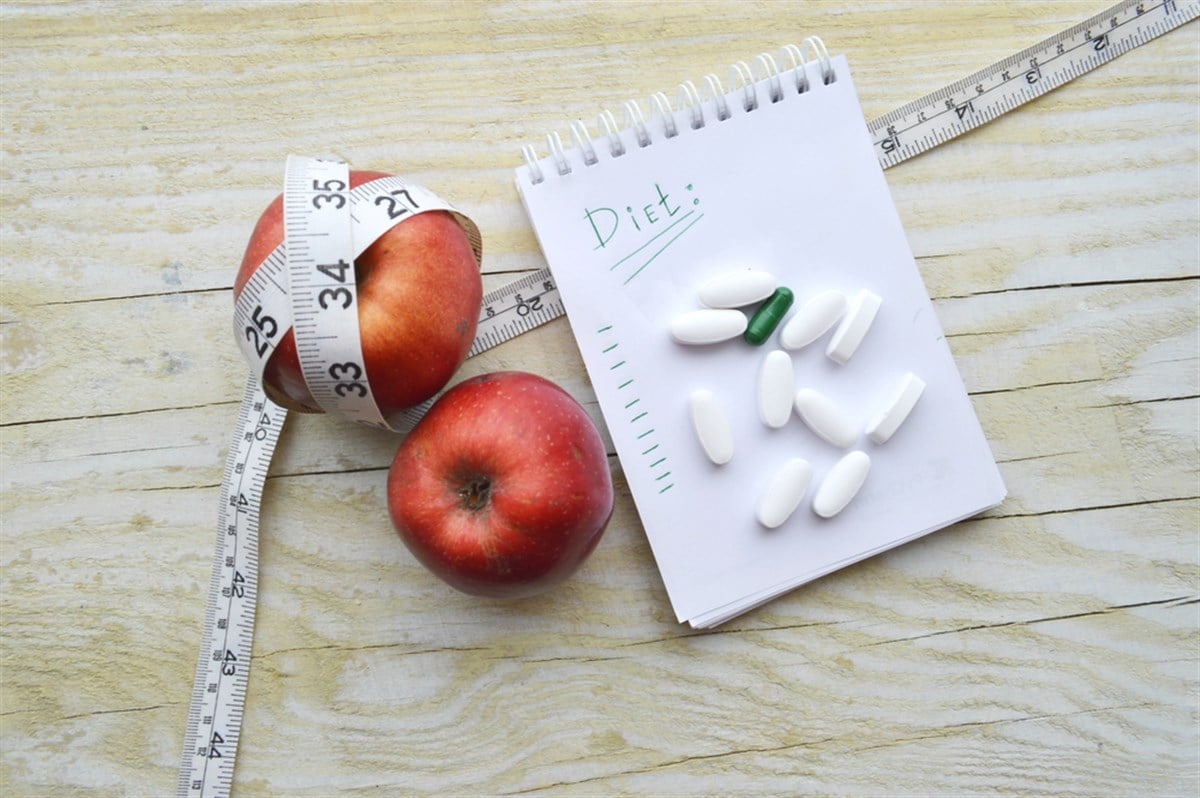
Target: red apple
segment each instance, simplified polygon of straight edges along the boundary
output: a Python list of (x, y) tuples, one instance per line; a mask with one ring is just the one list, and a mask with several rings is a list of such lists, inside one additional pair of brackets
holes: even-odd
[(414, 556), (435, 574), (462, 592), (491, 597), (519, 597), (543, 592), (574, 573), (598, 544), (612, 512), (614, 496), (605, 448), (589, 416), (567, 392), (545, 378), (522, 372), (499, 372), (470, 378), (444, 393), (400, 445), (390, 470), (387, 486), (388, 505), (393, 524)]
[[(359, 327), (366, 375), (378, 405), (385, 418), (393, 412), (419, 404), (441, 390), (466, 357), (475, 335), (482, 294), (480, 270), (466, 233), (448, 212), (429, 211), (406, 218), (381, 236), (355, 262)], [(290, 328), (267, 362), (263, 378), (265, 392), (274, 401), (287, 409), (305, 412), (321, 412), (309, 392), (301, 371), (293, 333)], [(251, 236), (233, 287), (235, 301), (252, 274), (283, 240), (282, 195), (266, 207)], [(350, 188), (388, 175), (370, 171), (350, 171)]]

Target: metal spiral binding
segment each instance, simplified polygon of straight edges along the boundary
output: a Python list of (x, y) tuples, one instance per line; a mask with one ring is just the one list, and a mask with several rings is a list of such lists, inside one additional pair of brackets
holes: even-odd
[[(779, 103), (789, 95), (787, 76), (791, 75), (790, 94), (803, 94), (813, 89), (807, 68), (816, 63), (822, 85), (836, 82), (837, 76), (827, 49), (819, 36), (809, 36), (798, 46), (790, 43), (781, 48), (777, 58), (767, 52), (754, 57), (754, 67), (740, 60), (729, 67), (729, 82), (734, 88), (727, 92), (718, 76), (710, 72), (702, 78), (703, 90), (698, 90), (694, 82), (686, 80), (678, 86), (674, 103), (661, 91), (648, 97), (650, 123), (636, 99), (623, 103), (623, 123), (619, 128), (611, 111), (601, 111), (596, 120), (597, 138), (607, 141), (608, 146), (598, 150), (585, 124), (577, 119), (568, 126), (574, 146), (568, 151), (559, 132), (551, 131), (546, 138), (548, 153), (558, 174), (563, 177), (573, 172), (569, 152), (578, 152), (584, 166), (589, 167), (601, 162), (598, 153), (606, 152), (611, 159), (620, 157), (629, 151), (622, 135), (628, 133), (639, 148), (650, 146), (657, 136), (669, 139), (680, 135), (685, 129), (700, 130), (709, 122), (706, 113), (711, 112), (711, 120), (721, 122), (732, 118), (735, 106), (748, 113), (758, 109), (760, 102)], [(543, 183), (546, 177), (533, 146), (524, 144), (521, 151), (533, 185)], [(676, 118), (681, 113), (687, 118), (682, 127)], [(784, 71), (779, 66), (781, 60), (789, 65)]]

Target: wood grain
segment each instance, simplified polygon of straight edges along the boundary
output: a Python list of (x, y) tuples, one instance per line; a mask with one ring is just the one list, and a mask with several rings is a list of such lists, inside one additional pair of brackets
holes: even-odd
[[(1200, 324), (1199, 28), (1192, 23), (973, 133), (886, 173), (912, 248), (1010, 492), (1000, 508), (805, 587), (706, 634), (677, 626), (614, 454), (618, 506), (604, 541), (579, 575), (544, 598), (493, 604), (453, 593), (418, 566), (398, 542), (384, 513), (383, 479), (398, 440), (328, 418), (291, 417), (267, 486), (257, 629), (236, 795), (574, 795), (855, 794), (1196, 795), (1200, 787)], [(253, 220), (279, 188), (285, 153), (333, 153), (358, 165), (400, 171), (454, 199), (484, 230), (486, 287), (545, 265), (511, 180), (522, 146), (584, 118), (815, 32), (851, 60), (865, 113), (872, 118), (1104, 9), (1101, 2), (663, 2), (248, 3), (10, 3), (0, 7), (0, 469), (0, 635), (0, 790), (5, 796), (168, 795), (174, 788), (205, 597), (221, 471), (246, 370), (229, 334), (230, 282)], [(462, 374), (518, 367), (558, 380), (604, 425), (565, 319), (476, 357)]]

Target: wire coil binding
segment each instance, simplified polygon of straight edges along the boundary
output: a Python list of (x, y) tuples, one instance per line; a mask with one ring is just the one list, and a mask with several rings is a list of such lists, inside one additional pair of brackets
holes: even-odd
[[(777, 56), (765, 52), (755, 57), (752, 66), (740, 60), (730, 66), (728, 79), (731, 89), (727, 92), (719, 77), (711, 72), (702, 78), (700, 89), (691, 80), (678, 85), (674, 104), (663, 92), (656, 92), (648, 98), (649, 122), (638, 100), (624, 102), (620, 126), (611, 111), (601, 111), (596, 120), (596, 141), (582, 121), (572, 121), (569, 126), (574, 151), (578, 151), (584, 166), (589, 167), (601, 162), (595, 141), (607, 143), (600, 151), (615, 159), (629, 151), (621, 133), (631, 133), (637, 148), (649, 147), (658, 135), (666, 140), (681, 135), (686, 129), (699, 130), (707, 125), (706, 108), (711, 108), (715, 122), (724, 122), (733, 116), (730, 100), (745, 112), (754, 112), (763, 102), (773, 104), (813, 89), (807, 66), (815, 64), (822, 84), (827, 85), (837, 81), (837, 76), (827, 49), (819, 36), (809, 36), (798, 45), (788, 44), (782, 47)], [(547, 151), (555, 169), (561, 177), (572, 173), (572, 166), (561, 136), (553, 131), (547, 135)], [(546, 176), (532, 145), (522, 146), (522, 155), (528, 169), (530, 183), (535, 185), (546, 181)], [(687, 125), (682, 128), (676, 122), (676, 113), (685, 115)], [(765, 96), (760, 97), (760, 87), (765, 88)]]

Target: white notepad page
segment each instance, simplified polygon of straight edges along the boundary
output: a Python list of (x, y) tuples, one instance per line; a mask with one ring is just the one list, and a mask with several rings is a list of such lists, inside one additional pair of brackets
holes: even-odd
[[(693, 130), (689, 110), (674, 111), (677, 136), (665, 137), (662, 119), (647, 121), (652, 143), (640, 148), (632, 130), (620, 133), (626, 153), (614, 158), (607, 135), (593, 136), (596, 163), (588, 166), (579, 148), (565, 150), (569, 174), (562, 175), (553, 156), (538, 162), (545, 179), (534, 184), (529, 167), (517, 169), (517, 186), (555, 279), (677, 618), (699, 628), (713, 626), (816, 578), (999, 504), (1005, 489), (915, 264), (870, 141), (845, 58), (832, 59), (837, 81), (823, 86), (816, 62), (807, 66), (811, 89), (797, 94), (784, 72), (784, 98), (772, 104), (769, 79), (753, 84), (759, 107), (744, 111), (742, 88), (725, 95), (731, 117), (718, 122), (714, 100), (703, 104), (704, 126)], [(916, 373), (928, 386), (909, 418), (889, 442), (876, 446), (864, 435), (847, 451), (817, 438), (795, 415), (783, 429), (768, 429), (757, 417), (756, 382), (761, 359), (778, 346), (778, 331), (760, 348), (737, 339), (710, 346), (683, 346), (672, 341), (667, 328), (676, 314), (701, 307), (696, 290), (708, 277), (742, 267), (768, 270), (796, 294), (794, 310), (818, 292), (833, 288), (851, 297), (864, 287), (883, 298), (881, 309), (858, 351), (845, 366), (824, 355), (830, 333), (793, 355), (797, 387), (812, 387), (833, 398), (865, 428), (906, 372)], [(755, 520), (755, 507), (774, 470), (790, 457), (803, 457), (814, 466), (813, 483), (798, 510), (778, 529), (765, 529)], [(736, 454), (724, 467), (710, 464), (693, 435), (687, 397), (697, 388), (711, 389), (723, 403), (732, 424)], [(873, 464), (861, 491), (842, 513), (827, 521), (812, 512), (812, 495), (831, 466), (853, 448), (867, 452)]]

